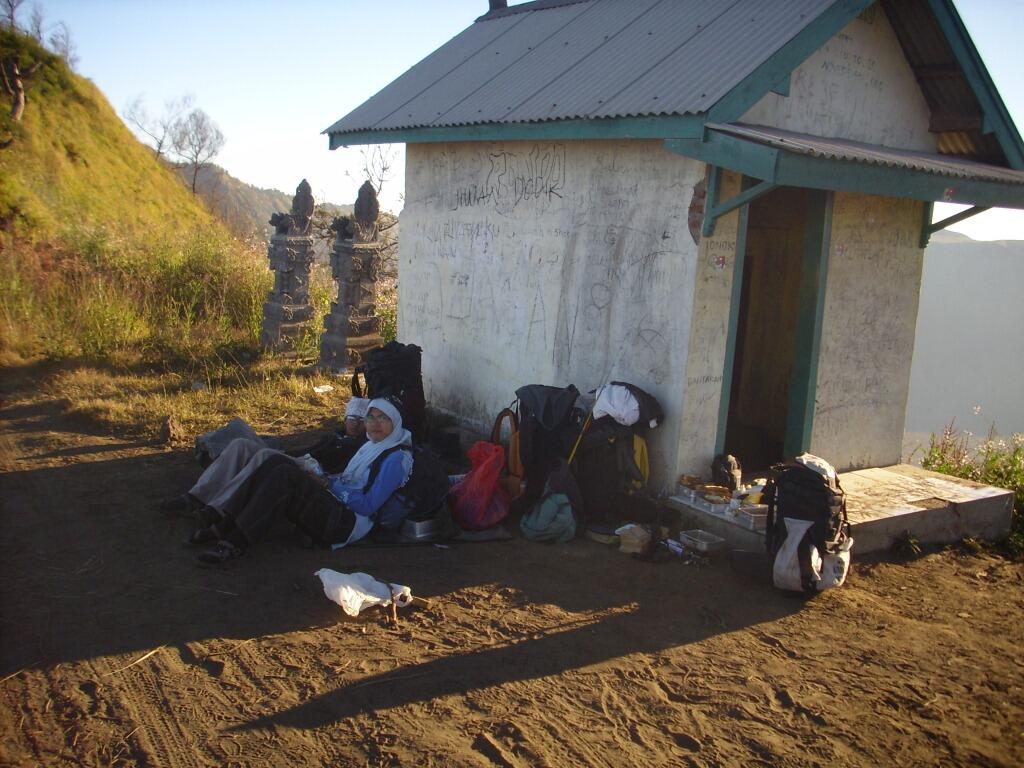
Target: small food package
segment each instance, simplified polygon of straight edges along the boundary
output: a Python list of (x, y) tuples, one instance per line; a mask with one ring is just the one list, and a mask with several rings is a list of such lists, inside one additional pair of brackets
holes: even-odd
[(630, 554), (635, 554), (644, 552), (649, 544), (651, 539), (651, 533), (644, 526), (631, 523), (618, 528), (614, 533), (620, 537), (620, 552)]

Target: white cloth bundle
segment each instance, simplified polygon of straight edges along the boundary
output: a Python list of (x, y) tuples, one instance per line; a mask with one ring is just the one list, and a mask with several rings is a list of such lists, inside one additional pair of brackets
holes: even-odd
[(349, 574), (337, 572), (330, 569), (321, 569), (314, 574), (321, 579), (326, 596), (341, 607), (347, 615), (354, 617), (359, 615), (361, 610), (378, 605), (386, 606), (392, 603), (399, 607), (404, 607), (410, 604), (413, 598), (410, 588), (402, 585), (384, 583), (365, 573), (359, 572)]
[(639, 404), (636, 398), (628, 388), (620, 385), (608, 384), (597, 388), (597, 399), (593, 408), (593, 418), (597, 419), (606, 415), (610, 416), (618, 423), (624, 426), (631, 426), (639, 420)]

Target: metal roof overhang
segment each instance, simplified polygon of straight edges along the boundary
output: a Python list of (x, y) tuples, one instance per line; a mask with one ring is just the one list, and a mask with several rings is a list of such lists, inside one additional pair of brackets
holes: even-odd
[[(844, 140), (804, 135), (768, 127), (737, 124), (707, 124), (703, 139), (669, 139), (664, 142), (668, 150), (761, 180), (761, 191), (778, 186), (792, 186), (900, 197), (986, 207), (1024, 208), (1024, 172), (938, 155), (894, 149)], [(728, 208), (737, 207), (757, 196), (755, 190), (747, 190), (745, 199)], [(719, 205), (717, 215), (727, 212)]]

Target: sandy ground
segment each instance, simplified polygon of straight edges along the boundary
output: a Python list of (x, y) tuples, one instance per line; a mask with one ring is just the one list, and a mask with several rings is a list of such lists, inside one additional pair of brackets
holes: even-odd
[[(992, 557), (945, 550), (909, 562), (857, 561), (848, 586), (806, 601), (773, 590), (758, 559), (725, 554), (703, 567), (644, 563), (587, 540), (551, 547), (521, 541), (396, 549), (306, 550), (286, 535), (264, 542), (229, 567), (201, 568), (183, 542), (191, 524), (154, 511), (154, 501), (187, 487), (198, 473), (188, 452), (94, 433), (59, 416), (55, 404), (9, 392), (0, 412), (0, 765), (294, 766), (299, 765), (1003, 765), (1024, 765), (1024, 567)], [(432, 602), (403, 611), (398, 629), (387, 627), (377, 612), (349, 620), (323, 595), (314, 570), (364, 571), (406, 585)]]

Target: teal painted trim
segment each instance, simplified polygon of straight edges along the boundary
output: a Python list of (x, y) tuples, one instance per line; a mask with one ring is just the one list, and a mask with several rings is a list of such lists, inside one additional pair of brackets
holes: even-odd
[(905, 168), (893, 168), (849, 161), (794, 155), (783, 153), (779, 158), (775, 182), (780, 185), (799, 186), (828, 190), (853, 192), (970, 205), (1024, 209), (1024, 185), (1001, 182), (951, 178)]
[(930, 229), (932, 222), (934, 207), (934, 203), (930, 201), (923, 202), (922, 215), (922, 226), (919, 247), (924, 250), (928, 245), (931, 234)]
[(688, 140), (665, 140), (666, 149), (718, 166), (780, 185), (806, 187), (817, 189), (852, 192), (970, 205), (1024, 209), (1024, 185), (993, 181), (958, 179), (906, 168), (895, 168), (852, 161), (813, 157), (779, 150), (754, 142), (709, 131), (708, 141)]
[(957, 11), (951, 0), (927, 0), (932, 11), (983, 112), (983, 132), (994, 132), (1011, 168), (1024, 169), (1024, 143)]
[(813, 194), (808, 209), (799, 295), (799, 304), (793, 366), (790, 376), (786, 429), (783, 447), (784, 456), (793, 457), (809, 449), (812, 437), (818, 367), (826, 294), (831, 233), (831, 224), (834, 195), (830, 192)]
[(702, 225), (702, 237), (709, 237), (713, 234), (715, 221), (715, 217), (711, 214), (717, 204), (720, 194), (722, 176), (720, 167), (716, 165), (711, 165), (709, 171), (709, 177), (705, 201), (704, 219)]
[(704, 123), (703, 117), (695, 115), (649, 117), (563, 120), (534, 123), (489, 124), (447, 127), (427, 127), (396, 130), (371, 130), (349, 133), (329, 133), (329, 149), (353, 145), (399, 143), (423, 143), (485, 141), (618, 139), (700, 138)]
[(712, 236), (717, 219), (737, 208), (746, 205), (756, 199), (776, 188), (775, 184), (766, 181), (762, 181), (754, 186), (741, 192), (724, 203), (706, 207), (702, 231), (703, 236)]
[(738, 119), (809, 57), (875, 1), (873, 0), (838, 0), (733, 88), (710, 109), (708, 115), (708, 122), (732, 122)]
[(771, 92), (783, 97), (787, 97), (790, 95), (791, 83), (791, 74), (787, 74), (781, 81), (771, 88)]
[(925, 230), (922, 236), (923, 241), (927, 246), (927, 241), (932, 234), (954, 224), (972, 217), (989, 209), (987, 206), (975, 206), (967, 210), (960, 212), (935, 223), (926, 223)]
[(664, 142), (666, 149), (671, 152), (695, 158), (714, 165), (720, 165), (736, 172), (762, 180), (774, 181), (780, 150), (708, 129), (705, 140), (689, 139), (669, 139)]
[[(731, 290), (726, 349), (725, 354), (719, 407), (715, 454), (723, 453), (725, 448), (735, 358), (745, 264), (745, 253), (749, 208), (741, 207), (738, 217), (736, 243)], [(743, 187), (753, 180), (743, 179)]]

